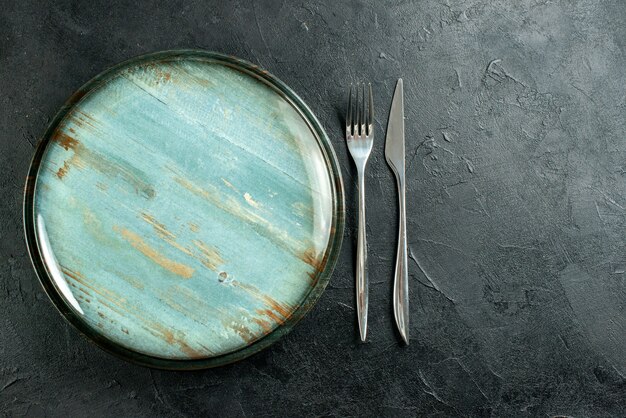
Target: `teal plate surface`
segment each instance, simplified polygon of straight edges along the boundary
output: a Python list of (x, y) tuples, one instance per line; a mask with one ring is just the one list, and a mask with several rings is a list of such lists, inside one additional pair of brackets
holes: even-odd
[(198, 51), (171, 51), (142, 56), (117, 66), (96, 77), (74, 95), (55, 118), (37, 149), (26, 185), (24, 212), (26, 237), (33, 264), (51, 300), (71, 323), (106, 350), (145, 365), (167, 368), (195, 368), (210, 367), (236, 361), (262, 349), (287, 332), (315, 303), (329, 279), (341, 242), (343, 230), (343, 197), (339, 168), (327, 136), (307, 106), (284, 84), (255, 66), (224, 55)]

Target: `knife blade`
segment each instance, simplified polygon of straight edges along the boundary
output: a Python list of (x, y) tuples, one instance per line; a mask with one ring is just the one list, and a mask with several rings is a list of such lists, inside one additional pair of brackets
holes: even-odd
[(392, 102), (386, 135), (385, 154), (387, 162), (395, 174), (399, 199), (399, 223), (398, 244), (394, 277), (393, 302), (395, 321), (401, 336), (405, 343), (409, 345), (409, 312), (407, 254), (406, 225), (405, 182), (405, 147), (404, 124), (403, 81), (400, 77), (397, 82)]

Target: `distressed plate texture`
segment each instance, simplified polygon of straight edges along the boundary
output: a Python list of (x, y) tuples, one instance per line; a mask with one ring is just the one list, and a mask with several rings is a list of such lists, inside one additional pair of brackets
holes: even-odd
[(343, 230), (343, 198), (340, 174), (329, 140), (308, 107), (285, 85), (257, 67), (223, 55), (197, 51), (170, 51), (136, 58), (99, 75), (75, 94), (58, 114), (37, 149), (26, 185), (24, 209), (26, 237), (34, 266), (49, 296), (69, 321), (105, 349), (141, 364), (167, 368), (192, 368), (209, 367), (235, 361), (264, 348), (289, 330), (315, 303), (327, 283), (338, 252)]

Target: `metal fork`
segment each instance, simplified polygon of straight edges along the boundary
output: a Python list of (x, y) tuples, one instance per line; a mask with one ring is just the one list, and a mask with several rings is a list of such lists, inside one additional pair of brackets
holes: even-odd
[(356, 99), (353, 104), (352, 84), (350, 87), (346, 123), (346, 140), (348, 148), (357, 169), (358, 176), (359, 210), (356, 274), (356, 288), (357, 310), (361, 341), (365, 341), (367, 332), (368, 290), (367, 255), (365, 209), (365, 189), (364, 174), (369, 155), (372, 149), (374, 136), (373, 121), (373, 98), (371, 84), (368, 84), (369, 95), (367, 107), (365, 97), (365, 84), (356, 84)]

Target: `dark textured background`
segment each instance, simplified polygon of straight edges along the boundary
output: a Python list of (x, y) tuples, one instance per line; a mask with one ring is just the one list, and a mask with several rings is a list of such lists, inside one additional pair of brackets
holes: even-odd
[[(626, 115), (626, 4), (619, 0), (430, 1), (406, 2), (353, 1), (203, 2), (69, 2), (3, 1), (0, 7), (0, 258), (0, 414), (57, 416), (322, 415), (624, 416), (626, 412)], [(111, 357), (85, 340), (59, 316), (43, 292), (30, 265), (23, 238), (21, 208), (22, 187), (35, 142), (66, 98), (78, 87), (105, 68), (133, 56), (157, 50), (189, 47), (220, 51), (259, 63), (296, 90), (317, 114), (335, 144), (347, 191), (347, 228), (342, 254), (330, 285), (317, 306), (289, 336), (266, 351), (238, 364), (211, 370), (187, 373), (150, 370)], [(342, 139), (341, 121), (349, 82), (371, 80), (375, 92), (377, 140), (369, 166), (367, 199), (371, 282), (369, 341), (358, 344), (354, 306), (355, 173)], [(411, 299), (411, 346), (402, 347), (392, 326), (391, 289), (396, 230), (395, 182), (384, 160), (384, 132), (396, 77), (405, 79)]]

